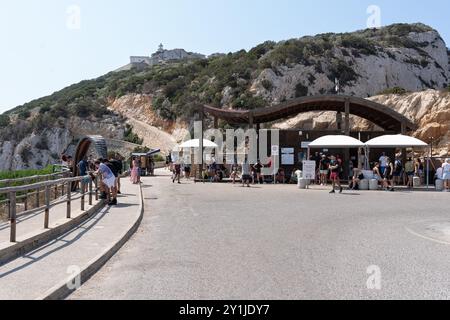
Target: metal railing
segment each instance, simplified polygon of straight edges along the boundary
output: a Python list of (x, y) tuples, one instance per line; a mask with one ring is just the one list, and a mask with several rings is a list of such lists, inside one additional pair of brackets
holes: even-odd
[[(20, 212), (21, 215), (26, 215), (37, 211), (44, 210), (44, 228), (49, 229), (50, 213), (50, 209), (55, 206), (62, 203), (66, 203), (66, 217), (70, 220), (72, 211), (72, 201), (79, 198), (81, 202), (80, 207), (82, 211), (85, 211), (86, 194), (88, 197), (88, 204), (92, 206), (94, 195), (97, 202), (99, 198), (98, 191), (98, 179), (93, 180), (90, 176), (82, 177), (62, 178), (55, 180), (49, 180), (32, 184), (0, 188), (0, 195), (7, 195), (7, 200), (2, 201), (6, 204), (8, 215), (8, 219), (10, 223), (10, 242), (16, 242), (16, 229), (18, 214), (18, 207), (19, 201), (22, 201), (24, 211)], [(80, 187), (79, 197), (73, 197), (73, 185), (78, 183)], [(31, 196), (34, 196), (34, 208), (30, 209), (29, 207)], [(27, 181), (24, 177), (22, 180)]]

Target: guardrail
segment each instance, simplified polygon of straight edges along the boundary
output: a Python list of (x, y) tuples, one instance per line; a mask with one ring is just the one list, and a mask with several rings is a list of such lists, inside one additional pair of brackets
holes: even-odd
[(72, 173), (69, 170), (46, 175), (38, 175), (26, 177), (10, 179), (0, 180), (0, 187), (7, 187), (12, 186), (18, 184), (28, 184), (33, 181), (38, 182), (53, 180), (57, 178), (68, 177), (70, 177)]
[[(10, 222), (10, 242), (16, 242), (16, 228), (18, 213), (18, 199), (23, 201), (24, 210), (21, 215), (29, 214), (44, 209), (44, 228), (49, 229), (50, 209), (58, 204), (67, 203), (66, 216), (70, 220), (72, 209), (72, 201), (77, 199), (71, 196), (73, 195), (72, 187), (75, 182), (81, 186), (79, 196), (81, 202), (80, 206), (82, 211), (85, 211), (85, 198), (88, 193), (88, 203), (92, 206), (94, 194), (95, 200), (99, 200), (98, 189), (98, 179), (93, 180), (89, 175), (84, 177), (64, 178), (25, 185), (0, 188), (0, 195), (4, 194), (7, 195), (7, 200), (3, 201), (7, 204), (8, 212), (8, 218)], [(35, 204), (33, 209), (29, 209), (29, 203), (30, 195), (34, 195)], [(41, 205), (41, 194), (43, 194), (43, 205)], [(88, 190), (86, 193), (86, 186), (88, 186)]]

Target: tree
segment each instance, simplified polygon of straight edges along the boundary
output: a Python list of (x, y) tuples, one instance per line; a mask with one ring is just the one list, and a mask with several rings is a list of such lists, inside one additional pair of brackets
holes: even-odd
[(0, 115), (0, 127), (5, 127), (9, 125), (10, 123), (10, 119), (8, 115), (2, 114), (4, 115)]

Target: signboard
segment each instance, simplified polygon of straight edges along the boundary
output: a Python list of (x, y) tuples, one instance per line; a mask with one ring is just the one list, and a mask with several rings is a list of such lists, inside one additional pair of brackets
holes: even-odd
[(282, 164), (283, 165), (294, 165), (295, 163), (294, 154), (282, 154), (281, 158)]
[(271, 155), (274, 156), (279, 156), (279, 146), (277, 145), (272, 145), (271, 150)]
[(301, 148), (304, 149), (308, 149), (308, 148), (311, 143), (312, 142), (307, 141), (309, 142), (302, 142), (301, 144)]
[(315, 161), (303, 161), (303, 171), (302, 169), (303, 177), (304, 179), (315, 180), (316, 174), (316, 165)]

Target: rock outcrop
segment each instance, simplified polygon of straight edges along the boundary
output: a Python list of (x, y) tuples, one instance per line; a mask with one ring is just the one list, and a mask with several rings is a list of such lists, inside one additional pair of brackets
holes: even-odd
[[(430, 90), (420, 92), (408, 93), (400, 95), (395, 94), (383, 95), (377, 95), (368, 99), (385, 105), (404, 115), (417, 124), (419, 128), (413, 135), (429, 144), (433, 138), (434, 152), (435, 155), (446, 156), (450, 153), (450, 92), (446, 91)], [(336, 114), (332, 112), (313, 112), (301, 114), (288, 120), (275, 124), (276, 128), (284, 129), (297, 128), (326, 130), (330, 128), (336, 130)], [(352, 130), (382, 130), (372, 123), (366, 120), (355, 116), (350, 116)]]
[[(375, 54), (363, 55), (354, 50), (349, 50), (342, 46), (336, 46), (331, 50), (334, 61), (342, 61), (343, 65), (350, 66), (354, 73), (348, 82), (340, 84), (340, 93), (362, 97), (374, 96), (387, 88), (400, 87), (413, 92), (431, 88), (438, 89), (447, 87), (450, 83), (450, 70), (448, 50), (445, 43), (437, 31), (411, 32), (402, 40), (414, 42), (418, 47), (392, 46), (387, 46)], [(281, 66), (277, 70), (267, 69), (262, 71), (252, 86), (252, 91), (255, 95), (263, 97), (273, 103), (277, 103), (294, 98), (299, 95), (315, 95), (329, 93), (335, 93), (335, 86), (334, 79), (329, 79), (330, 69), (337, 67), (330, 62), (328, 57), (316, 56), (306, 64), (302, 63), (291, 66)], [(305, 88), (304, 92), (298, 92), (299, 85)], [(341, 72), (345, 72), (344, 68)]]

